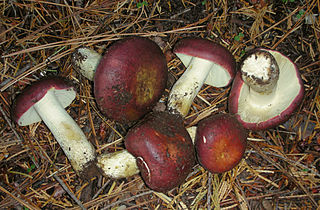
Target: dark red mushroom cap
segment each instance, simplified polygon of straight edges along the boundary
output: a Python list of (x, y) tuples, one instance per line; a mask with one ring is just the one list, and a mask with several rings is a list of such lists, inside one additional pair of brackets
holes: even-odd
[[(180, 59), (185, 66), (189, 66), (188, 65), (193, 57), (201, 58), (210, 61), (216, 65), (212, 69), (209, 74), (205, 82), (207, 84), (216, 87), (225, 87), (231, 83), (235, 75), (236, 62), (233, 56), (228, 49), (221, 45), (215, 42), (206, 39), (194, 37), (187, 37), (189, 38), (184, 38), (177, 42), (175, 46), (173, 51)], [(219, 66), (219, 68), (216, 67)]]
[(156, 191), (168, 191), (181, 184), (185, 179), (191, 170), (195, 163), (195, 157), (193, 143), (188, 133), (183, 124), (182, 118), (178, 115), (174, 115), (164, 112), (157, 112), (148, 115), (128, 132), (125, 139), (125, 144), (126, 148), (131, 154), (137, 158), (137, 163), (143, 179), (150, 188)]
[(34, 105), (44, 97), (49, 90), (54, 90), (57, 99), (64, 108), (71, 104), (76, 96), (76, 92), (73, 86), (69, 83), (63, 79), (58, 77), (52, 77), (50, 78), (43, 79), (36, 82), (24, 89), (22, 93), (18, 96), (13, 106), (12, 113), (13, 120), (21, 126), (27, 125), (41, 121), (40, 117), (33, 107)]
[(268, 49), (257, 49), (252, 52), (253, 53), (260, 51), (267, 51), (274, 57), (279, 67), (279, 77), (276, 86), (271, 94), (262, 94), (259, 96), (252, 91), (248, 85), (242, 79), (241, 71), (238, 71), (233, 82), (229, 98), (229, 112), (235, 115), (244, 127), (251, 130), (262, 130), (274, 127), (288, 120), (292, 114), (300, 104), (304, 95), (304, 89), (302, 80), (297, 66), (286, 56), (277, 51)]
[(199, 162), (204, 168), (212, 173), (222, 173), (230, 170), (236, 166), (241, 160), (244, 154), (246, 148), (247, 136), (247, 132), (234, 116), (227, 114), (215, 114), (217, 115), (212, 115), (200, 121), (196, 130), (195, 145), (196, 152)]
[(140, 119), (145, 114), (150, 111), (160, 98), (165, 88), (168, 73), (165, 57), (158, 45), (149, 39), (141, 37), (133, 37), (124, 39), (115, 43), (111, 46), (103, 57), (98, 66), (95, 74), (94, 85), (94, 91), (97, 103), (104, 114), (110, 118), (119, 122), (126, 123)]

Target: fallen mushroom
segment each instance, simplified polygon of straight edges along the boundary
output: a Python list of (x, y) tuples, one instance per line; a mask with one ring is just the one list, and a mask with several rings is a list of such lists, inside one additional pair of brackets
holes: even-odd
[(44, 122), (52, 133), (66, 155), (75, 171), (80, 175), (94, 164), (95, 156), (95, 151), (93, 146), (87, 139), (85, 135), (75, 121), (70, 116), (64, 108), (68, 106), (73, 101), (76, 96), (76, 92), (74, 87), (61, 78), (55, 77), (41, 80), (36, 82), (24, 90), (17, 98), (14, 104), (12, 111), (13, 120), (20, 126), (26, 126), (40, 121)]
[(212, 115), (204, 119), (199, 122), (196, 130), (195, 141), (195, 148), (197, 157), (200, 164), (207, 170), (212, 173), (222, 173), (230, 170), (236, 166), (241, 160), (245, 152), (247, 139), (247, 132), (245, 128), (239, 123), (235, 117), (229, 114), (215, 114), (217, 115)]
[(118, 41), (111, 46), (101, 60), (96, 70), (94, 81), (94, 94), (98, 105), (101, 111), (109, 118), (122, 123), (129, 123), (137, 120), (150, 111), (160, 98), (165, 88), (168, 74), (165, 56), (157, 44), (149, 39), (141, 37), (131, 37)]
[(229, 98), (229, 111), (236, 115), (237, 119), (242, 123), (245, 128), (253, 130), (260, 130), (274, 127), (286, 121), (302, 101), (304, 93), (303, 83), (300, 76), (298, 68), (296, 66), (290, 59), (279, 52), (274, 50), (264, 49), (258, 49), (246, 56), (241, 65), (240, 69), (235, 78), (231, 90)]
[(139, 123), (129, 130), (125, 138), (125, 145), (128, 151), (136, 157), (139, 170), (144, 181), (150, 188), (156, 191), (167, 191), (181, 184), (185, 179), (191, 170), (195, 163), (195, 157), (193, 144), (189, 135), (183, 124), (182, 116), (170, 114), (166, 112), (156, 112), (148, 115)]
[(122, 150), (118, 152), (101, 155), (97, 158), (97, 166), (102, 169), (104, 175), (116, 179), (129, 177), (140, 172), (143, 179), (150, 188), (156, 191), (167, 191), (177, 186), (183, 182), (195, 163), (195, 157), (193, 144), (188, 132), (183, 125), (182, 116), (166, 113), (168, 112), (153, 112), (148, 115), (129, 130), (125, 138), (125, 145), (128, 150)]
[(91, 81), (93, 82), (96, 69), (102, 57), (101, 55), (92, 49), (87, 47), (79, 47), (73, 52), (72, 57), (72, 66), (77, 70), (85, 77)]
[(230, 84), (235, 74), (235, 61), (231, 53), (221, 45), (212, 41), (200, 38), (184, 38), (177, 43), (173, 51), (180, 59), (186, 68), (187, 68), (181, 77), (175, 83), (170, 92), (168, 102), (168, 109), (172, 112), (181, 114), (182, 116), (186, 116), (190, 109), (192, 102), (200, 90), (204, 83), (216, 87), (224, 87)]

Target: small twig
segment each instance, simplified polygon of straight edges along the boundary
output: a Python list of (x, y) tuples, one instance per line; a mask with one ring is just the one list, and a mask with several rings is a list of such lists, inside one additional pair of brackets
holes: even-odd
[(62, 180), (55, 174), (53, 175), (57, 182), (58, 181), (59, 183), (62, 187), (69, 195), (79, 206), (82, 210), (86, 210), (86, 209), (80, 200), (76, 197), (74, 193), (69, 190), (69, 189), (63, 181), (64, 180)]
[(238, 184), (238, 189), (239, 189), (241, 193), (243, 198), (247, 205), (246, 205), (248, 208), (248, 210), (252, 210), (251, 209), (250, 205), (248, 205), (249, 203), (246, 195), (245, 194), (245, 193), (241, 187), (240, 183), (237, 177), (235, 179), (237, 186)]
[(98, 196), (105, 188), (110, 182), (110, 180), (109, 180), (104, 183), (104, 184), (96, 193), (92, 198), (92, 200), (98, 197)]
[[(56, 180), (61, 186), (74, 201), (78, 204), (80, 208), (84, 210), (86, 209), (81, 202), (75, 195), (66, 185), (63, 181), (64, 180), (61, 180), (55, 172), (48, 177), (53, 176)], [(49, 160), (47, 155), (48, 154), (44, 155), (41, 153), (38, 154), (42, 157), (40, 158), (42, 158), (49, 162), (56, 168), (54, 164), (52, 164), (52, 161), (50, 159)]]
[(207, 197), (207, 210), (210, 210), (211, 208), (211, 203), (212, 187), (212, 173), (208, 172), (209, 173), (208, 178), (208, 182)]

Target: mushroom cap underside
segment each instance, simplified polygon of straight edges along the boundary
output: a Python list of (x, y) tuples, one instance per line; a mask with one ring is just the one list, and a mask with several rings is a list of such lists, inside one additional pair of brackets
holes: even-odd
[(303, 83), (298, 69), (294, 63), (290, 59), (279, 52), (274, 50), (264, 49), (259, 50), (266, 50), (272, 54), (278, 63), (279, 69), (279, 80), (274, 90), (273, 97), (265, 100), (261, 96), (259, 101), (254, 96), (253, 98), (249, 87), (241, 78), (241, 73), (238, 71), (233, 82), (229, 98), (229, 111), (236, 115), (237, 119), (248, 129), (255, 130), (261, 130), (274, 127), (286, 121), (299, 105), (303, 99), (304, 91)]

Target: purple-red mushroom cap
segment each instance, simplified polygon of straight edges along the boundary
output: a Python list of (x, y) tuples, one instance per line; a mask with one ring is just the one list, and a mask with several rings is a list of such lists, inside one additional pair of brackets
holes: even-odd
[[(244, 127), (251, 130), (261, 130), (274, 127), (288, 120), (291, 115), (299, 107), (304, 95), (304, 89), (302, 80), (297, 66), (286, 56), (275, 50), (263, 49), (257, 49), (248, 55), (240, 65), (241, 70), (238, 71), (232, 86), (229, 98), (229, 112), (235, 115)], [(274, 65), (274, 61), (279, 69), (278, 73), (270, 71), (273, 68), (267, 65)], [(262, 81), (259, 81), (263, 78), (266, 81), (268, 80), (264, 78), (271, 78), (270, 82), (266, 82), (265, 88), (263, 90), (264, 85)], [(262, 91), (257, 90), (253, 87), (257, 83)], [(269, 76), (263, 73), (265, 71), (273, 73)], [(243, 75), (244, 71), (253, 75)], [(267, 59), (271, 55), (273, 59)]]
[(133, 37), (120, 40), (111, 45), (101, 60), (96, 70), (94, 81), (94, 92), (97, 103), (102, 112), (109, 118), (122, 123), (129, 123), (139, 120), (142, 116), (151, 111), (162, 95), (166, 85), (168, 73), (165, 56), (159, 46), (154, 42), (147, 38), (139, 37)]
[(193, 143), (188, 133), (183, 124), (183, 120), (179, 115), (175, 115), (164, 112), (155, 112), (149, 114), (140, 122), (132, 128), (130, 129), (125, 138), (125, 144), (126, 148), (137, 160), (137, 164), (143, 179), (148, 187), (156, 191), (164, 192), (172, 189), (180, 185), (191, 171), (195, 163), (195, 156)]
[(177, 42), (173, 50), (173, 51), (186, 67), (186, 70), (173, 86), (170, 92), (168, 102), (168, 107), (171, 112), (180, 114), (183, 116), (187, 115), (194, 99), (203, 85), (206, 84), (216, 87), (225, 87), (231, 83), (235, 75), (235, 61), (233, 56), (228, 49), (219, 44), (209, 40), (200, 38), (184, 38)]
[(247, 143), (247, 130), (239, 123), (235, 117), (230, 114), (217, 114), (215, 115), (211, 115), (204, 119), (199, 122), (196, 130), (195, 141), (195, 148), (199, 163), (207, 170), (212, 173), (222, 173), (230, 170), (234, 168), (242, 159), (245, 152), (246, 147)]

